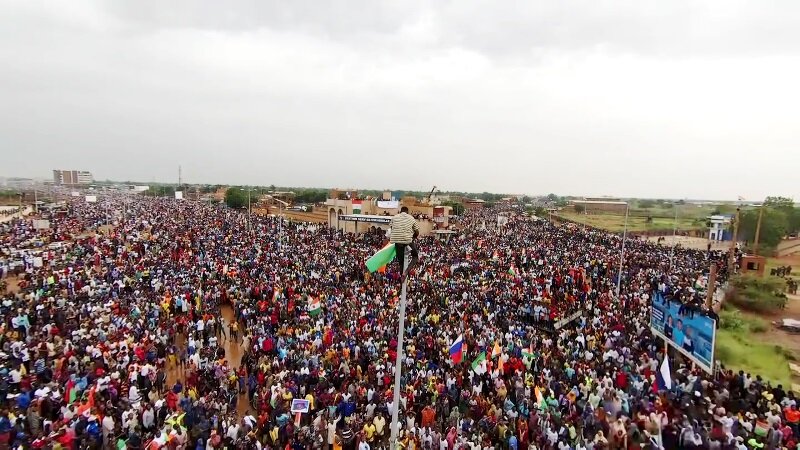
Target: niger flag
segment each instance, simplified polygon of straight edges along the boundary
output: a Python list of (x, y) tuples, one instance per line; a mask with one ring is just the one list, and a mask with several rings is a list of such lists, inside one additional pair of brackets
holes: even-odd
[(368, 269), (371, 273), (376, 271), (385, 266), (395, 258), (396, 254), (395, 244), (389, 243), (367, 260), (366, 265)]

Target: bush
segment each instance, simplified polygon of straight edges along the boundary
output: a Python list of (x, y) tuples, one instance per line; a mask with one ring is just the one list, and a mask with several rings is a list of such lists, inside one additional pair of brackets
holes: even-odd
[(727, 301), (740, 308), (745, 310), (757, 312), (773, 312), (781, 310), (785, 308), (787, 302), (787, 298), (782, 292), (784, 281), (777, 277), (769, 277), (759, 278), (751, 276), (736, 276), (731, 279), (731, 284), (732, 288), (729, 292)]
[(737, 311), (724, 310), (720, 312), (720, 327), (723, 329), (733, 331), (738, 331), (744, 329), (745, 325), (740, 313)]
[(751, 332), (756, 333), (763, 333), (767, 331), (768, 329), (766, 322), (760, 319), (752, 319), (751, 323), (749, 325)]

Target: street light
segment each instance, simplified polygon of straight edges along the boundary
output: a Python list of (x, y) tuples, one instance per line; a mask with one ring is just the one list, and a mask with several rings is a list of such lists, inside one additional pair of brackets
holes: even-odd
[(620, 296), (621, 284), (621, 280), (622, 274), (626, 240), (629, 211), (629, 204), (630, 203), (626, 202), (626, 209), (624, 227), (622, 243), (620, 257), (619, 269), (616, 290), (616, 294), (618, 300)]

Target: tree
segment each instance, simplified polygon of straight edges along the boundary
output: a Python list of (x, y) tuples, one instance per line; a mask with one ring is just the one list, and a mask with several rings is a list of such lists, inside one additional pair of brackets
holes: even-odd
[(656, 204), (657, 203), (653, 200), (649, 199), (643, 199), (638, 201), (638, 206), (641, 208), (646, 209), (653, 208)]
[(465, 209), (462, 203), (453, 201), (446, 201), (441, 203), (444, 206), (448, 206), (452, 208), (452, 213), (455, 215), (462, 215)]
[(538, 217), (542, 218), (546, 216), (547, 214), (547, 210), (543, 207), (541, 206), (537, 206), (539, 207), (534, 208), (534, 214)]
[[(787, 233), (789, 224), (786, 212), (776, 208), (764, 207), (763, 214), (759, 236), (759, 246), (770, 248), (774, 248), (782, 239)], [(759, 209), (744, 210), (740, 214), (739, 238), (752, 243), (755, 239), (755, 233), (757, 226), (759, 213)]]
[(586, 206), (582, 204), (576, 204), (574, 207), (576, 213), (583, 214), (586, 212)]
[[(238, 209), (243, 208), (247, 206), (248, 202), (247, 192), (235, 187), (229, 187), (226, 192), (224, 197), (225, 202), (228, 207)], [(252, 203), (252, 196), (251, 201)]]
[(767, 196), (764, 202), (764, 205), (767, 206), (779, 208), (779, 209), (790, 210), (794, 209), (794, 203), (793, 199), (785, 197), (779, 196)]

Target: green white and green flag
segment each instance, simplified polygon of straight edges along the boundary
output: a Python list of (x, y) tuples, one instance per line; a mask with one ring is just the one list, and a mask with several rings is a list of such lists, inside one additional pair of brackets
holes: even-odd
[(319, 299), (320, 298), (317, 298), (309, 297), (308, 310), (309, 315), (313, 317), (318, 316), (321, 312), (321, 303)]
[(481, 375), (487, 371), (486, 352), (481, 352), (471, 364), (471, 368), (476, 374)]
[(366, 261), (366, 266), (370, 272), (374, 272), (390, 263), (395, 258), (396, 254), (395, 244), (389, 243)]

